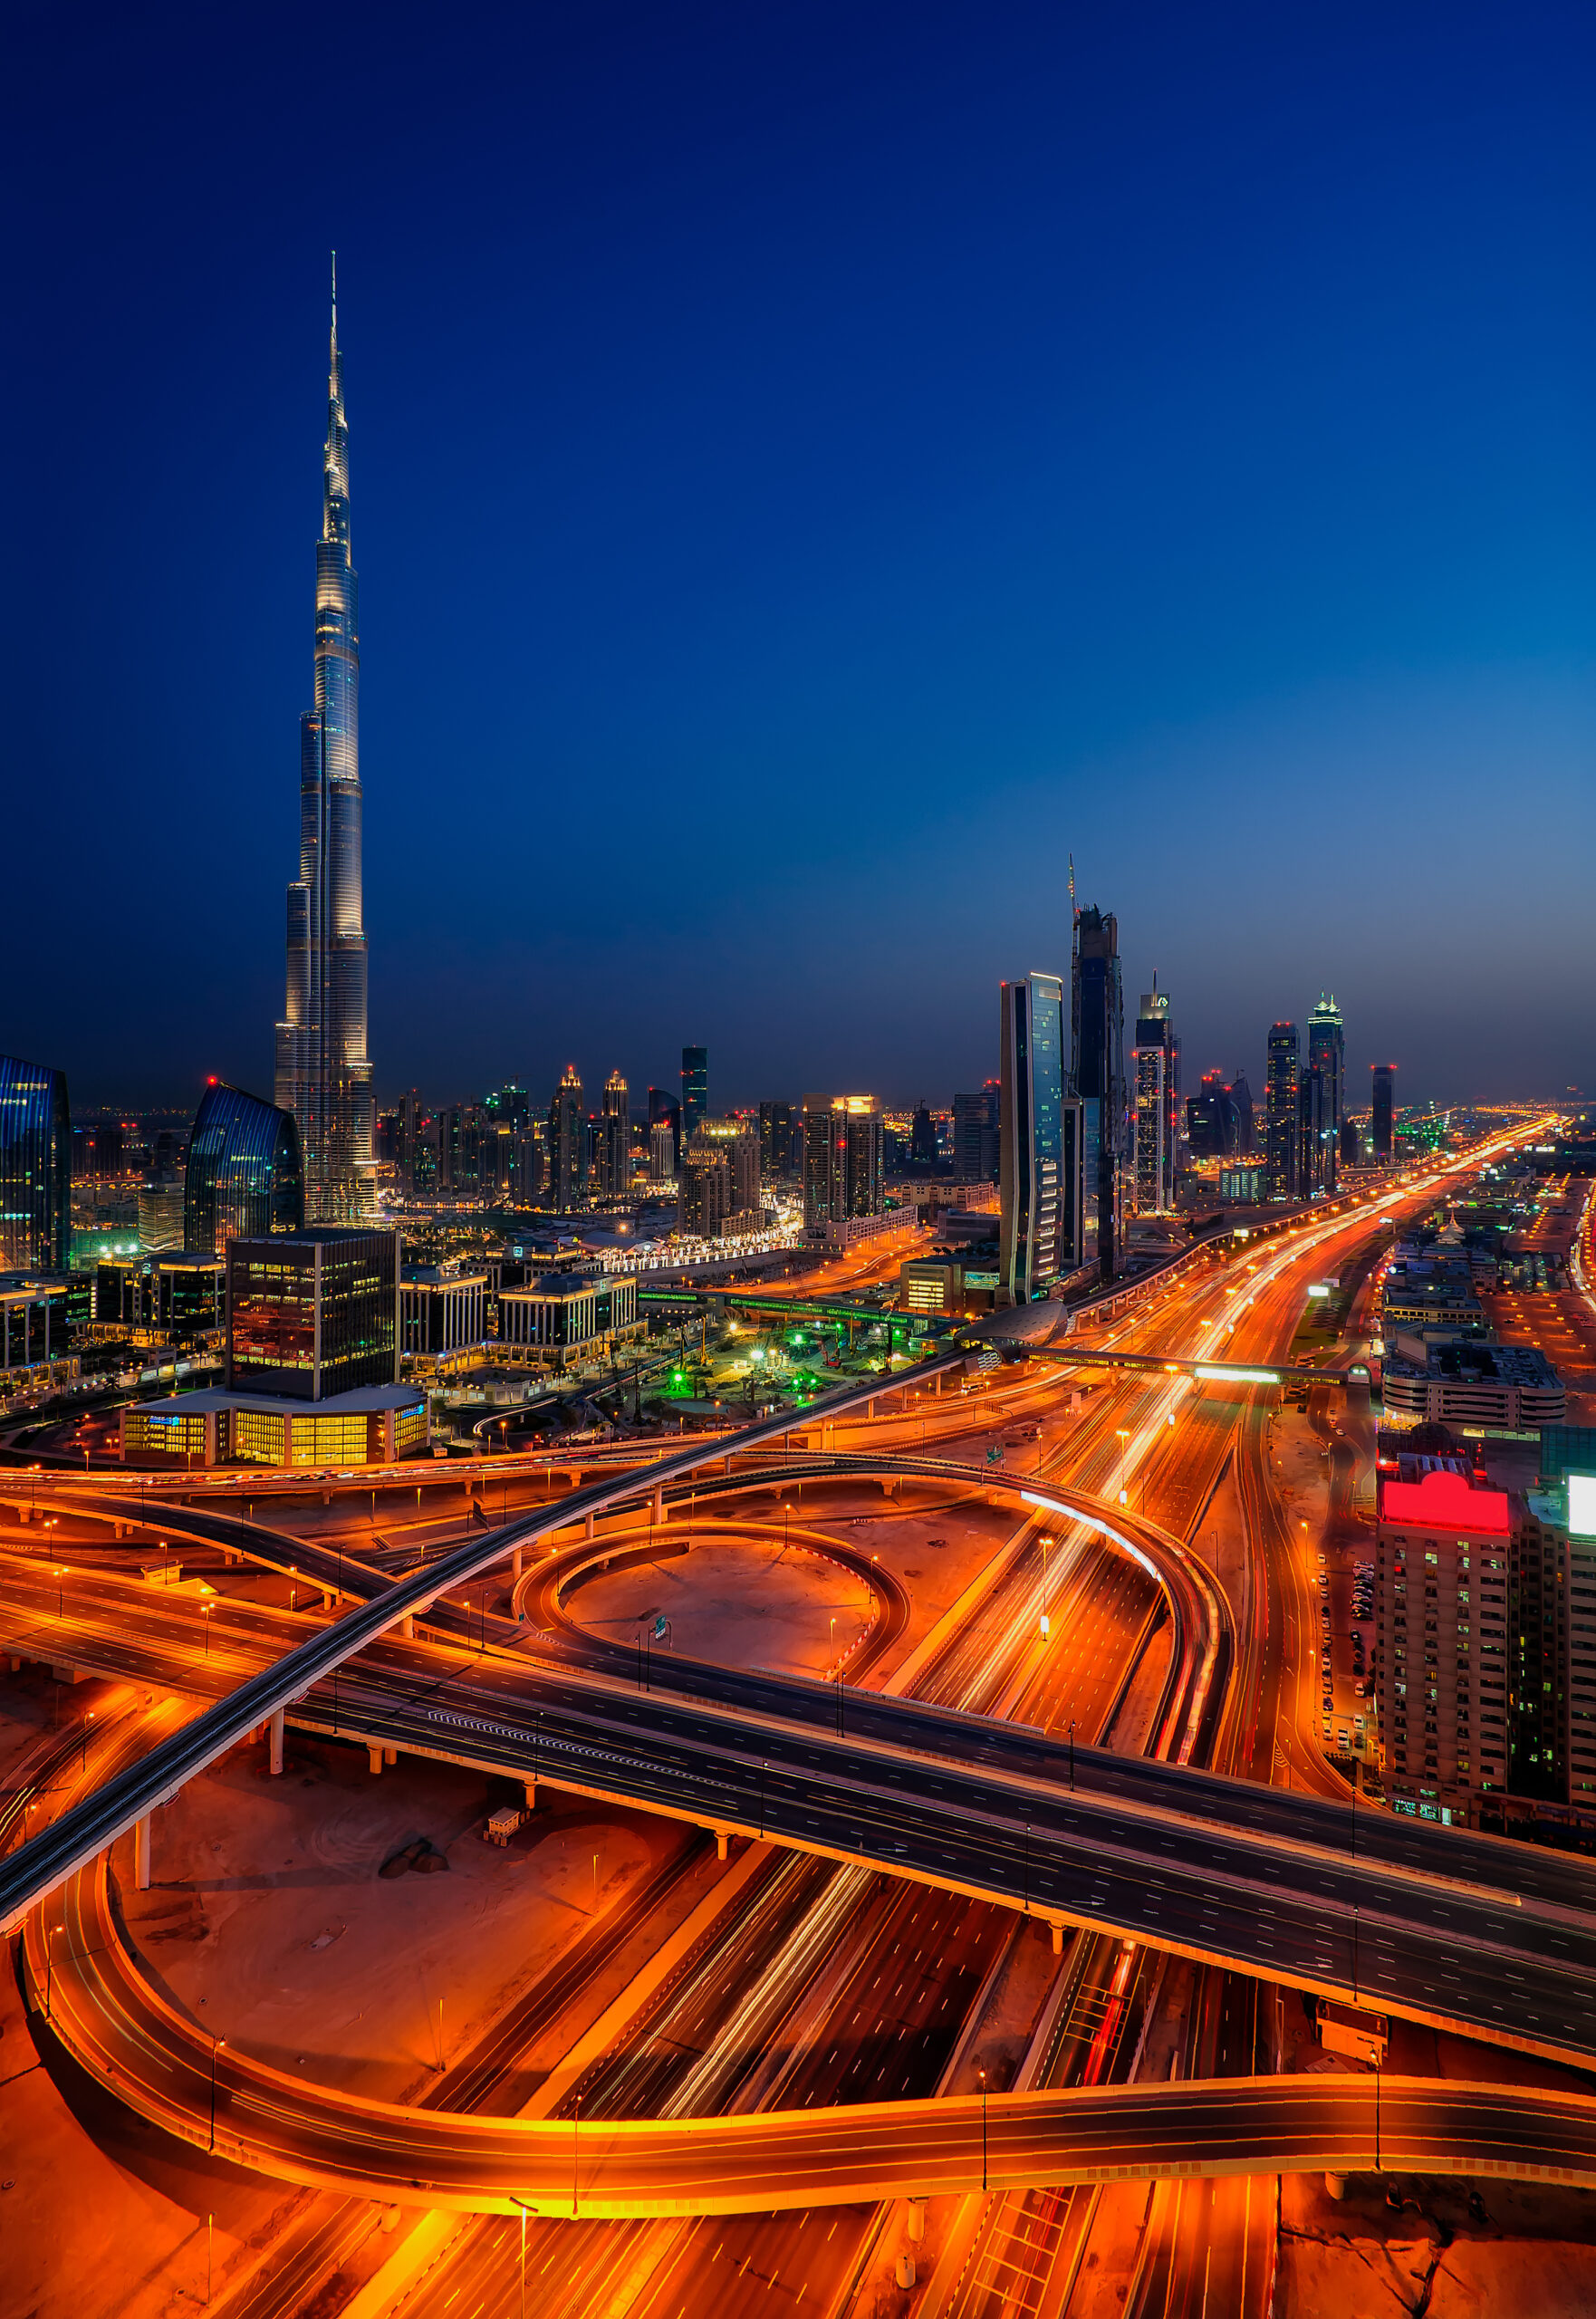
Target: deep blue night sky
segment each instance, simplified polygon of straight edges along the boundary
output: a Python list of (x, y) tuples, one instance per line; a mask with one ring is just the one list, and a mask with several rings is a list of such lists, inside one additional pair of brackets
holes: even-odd
[(285, 883), (296, 861), (297, 714), (309, 701), (329, 245), (338, 245), (361, 610), (372, 1043), (380, 1093), (471, 1094), (512, 1075), (544, 1092), (562, 1063), (672, 1084), (683, 1039), (708, 1042), (715, 1105), (841, 1085), (937, 1102), (995, 1068), (998, 977), (1068, 965), (1067, 853), (1084, 899), (1119, 911), (1130, 1007), (1155, 968), (1173, 996), (1187, 1067), (1261, 1070), (1266, 1025), (1333, 987), (1347, 1011), (1350, 1079), (1394, 1056), (1408, 1096), (1521, 1093), (1593, 1082), (1591, 769), (1596, 745), (1596, 18), (1583, 6), (1045, 7), (573, 4), (515, 9), (37, 9), (13, 15), (8, 127), (5, 959), (0, 1046), (66, 1065), (76, 1104), (188, 1099), (211, 1069), (269, 1093)]

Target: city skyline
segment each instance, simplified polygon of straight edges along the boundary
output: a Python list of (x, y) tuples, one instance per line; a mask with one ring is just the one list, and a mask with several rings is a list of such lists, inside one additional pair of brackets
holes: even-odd
[[(250, 52), (255, 102), (228, 112), (226, 203), (168, 233), (166, 177), (119, 169), (124, 110), (211, 139), (205, 92), (232, 45), (127, 55), (91, 19), (74, 60), (68, 167), (41, 159), (21, 290), (37, 325), (6, 390), (18, 440), (72, 439), (68, 479), (25, 473), (16, 518), (34, 546), (13, 619), (20, 852), (47, 859), (61, 794), (118, 843), (73, 852), (81, 939), (17, 999), (9, 1044), (71, 1060), (95, 1101), (177, 1100), (210, 1073), (262, 1086), (280, 897), (269, 830), (301, 685), (300, 571), (323, 251), (336, 240), (359, 361), (363, 561), (377, 575), (367, 644), (370, 923), (379, 1090), (555, 1077), (568, 1054), (644, 1084), (689, 1034), (716, 1048), (728, 1092), (870, 1083), (899, 1102), (990, 1074), (992, 986), (1066, 963), (1065, 858), (1121, 915), (1130, 987), (1178, 990), (1189, 1067), (1260, 1070), (1265, 1025), (1334, 986), (1349, 1022), (1348, 1080), (1394, 1054), (1415, 1098), (1540, 1092), (1593, 1075), (1579, 986), (1596, 712), (1588, 651), (1596, 495), (1584, 447), (1592, 317), (1567, 293), (1590, 214), (1588, 25), (1549, 9), (1505, 63), (1479, 23), (1439, 43), (1365, 23), (1327, 53), (1305, 32), (1252, 18), (1243, 72), (1171, 14), (1150, 54), (1129, 32), (923, 27), (909, 67), (880, 16), (857, 31), (855, 97), (832, 88), (822, 26), (771, 14), (755, 28), (708, 9), (672, 38), (601, 43), (556, 19), (536, 67), (513, 32), (486, 76), (476, 49), (353, 42), (347, 134), (285, 183), (272, 106), (299, 69), (291, 36)], [(1389, 909), (1354, 861), (1365, 836), (1438, 895), (1477, 888), (1487, 824), (1497, 949), (1470, 940), (1466, 909)], [(139, 913), (137, 950), (161, 1003), (111, 1032), (92, 1001), (125, 944), (127, 895), (178, 890), (184, 911)], [(517, 908), (516, 880), (554, 859), (601, 878), (626, 942), (591, 949), (573, 877)], [(433, 175), (395, 184), (382, 125), (426, 90)], [(1000, 921), (967, 905), (1015, 825), (1029, 840)], [(129, 359), (112, 382), (93, 335), (125, 312)], [(189, 639), (180, 690), (160, 621), (180, 594)], [(583, 134), (611, 106), (626, 123), (630, 160)], [(1174, 145), (1144, 188), (1138, 159), (1163, 122)], [(20, 938), (46, 939), (46, 897), (26, 892)], [(749, 101), (772, 127), (769, 153), (745, 150)], [(197, 529), (215, 585), (190, 583)], [(1042, 134), (1062, 105), (1076, 142)], [(127, 783), (161, 806), (123, 813)]]
[(1596, 20), (1556, 0), (1516, 11), (1043, 10), (547, 0), (537, 10), (111, 14), (91, 5), (15, 37), (13, 431), (6, 1005), (0, 1025), (1, 2318), (468, 2319), (1319, 2319), (1409, 2275), (1426, 2308), (1596, 2309), (1596, 1111), (1589, 865), (1596, 837)]

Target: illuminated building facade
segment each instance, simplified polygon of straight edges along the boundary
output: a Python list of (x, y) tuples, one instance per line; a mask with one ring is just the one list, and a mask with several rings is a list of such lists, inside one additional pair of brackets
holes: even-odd
[(1375, 1690), (1386, 1791), (1392, 1811), (1447, 1821), (1469, 1821), (1480, 1797), (1505, 1790), (1509, 1777), (1508, 1586), (1513, 1517), (1508, 1494), (1474, 1486), (1466, 1471), (1423, 1458), (1400, 1458), (1379, 1481), (1375, 1616), (1377, 1624)]
[(183, 1246), (187, 1252), (221, 1256), (229, 1238), (300, 1230), (304, 1223), (303, 1181), (297, 1127), (293, 1115), (252, 1095), (217, 1082), (210, 1083), (202, 1098), (190, 1135), (185, 1179)]
[(399, 1233), (396, 1230), (314, 1228), (298, 1234), (232, 1241), (227, 1251), (227, 1389), (318, 1402), (355, 1390), (397, 1382), (399, 1348)]
[(697, 1133), (707, 1113), (707, 1049), (701, 1045), (687, 1045), (682, 1048), (680, 1131), (684, 1143)]
[(1120, 1160), (1126, 1106), (1123, 1045), (1123, 993), (1115, 916), (1084, 906), (1074, 913), (1072, 977), (1072, 1091), (1081, 1100), (1088, 1230), (1095, 1229), (1100, 1276), (1105, 1284), (1115, 1277), (1119, 1237)]
[(1289, 1200), (1297, 1198), (1300, 1152), (1300, 1046), (1297, 1027), (1293, 1022), (1276, 1022), (1272, 1027), (1268, 1038), (1265, 1087), (1265, 1156), (1272, 1198)]
[(1080, 1229), (1082, 1201), (1081, 1103), (1065, 1093), (1062, 982), (1059, 977), (1034, 974), (1000, 986), (1000, 1300), (1012, 1304), (1027, 1304), (1082, 1261)]
[(588, 1193), (587, 1140), (582, 1083), (572, 1064), (567, 1066), (551, 1104), (546, 1148), (547, 1191), (550, 1205), (559, 1213), (568, 1213), (586, 1205)]
[(760, 1177), (767, 1183), (784, 1181), (801, 1172), (802, 1135), (799, 1108), (789, 1102), (762, 1101), (759, 1105)]
[(351, 557), (348, 439), (338, 336), (335, 275), (330, 351), (328, 428), (323, 463), (323, 523), (316, 552), (314, 707), (301, 718), (300, 869), (287, 893), (287, 962), (284, 1018), (275, 1027), (275, 1101), (297, 1123), (303, 1170), (305, 1214), (316, 1223), (353, 1223), (371, 1214), (375, 1181), (368, 1038), (368, 956), (363, 920), (362, 811), (358, 726), (359, 652), (357, 579)]
[(831, 1096), (811, 1092), (803, 1101), (804, 1217), (806, 1229), (823, 1235), (826, 1227), (849, 1218), (876, 1217), (884, 1213), (883, 1121), (875, 1097), (868, 1095)]
[[(681, 1151), (681, 1107), (679, 1098), (663, 1090), (650, 1086), (648, 1092), (648, 1117), (650, 1131), (661, 1125), (668, 1127), (672, 1140), (671, 1165), (666, 1174), (673, 1179), (679, 1166)], [(653, 1150), (651, 1131), (650, 1147)]]
[(758, 1131), (753, 1119), (706, 1119), (683, 1150), (678, 1205), (678, 1228), (699, 1236), (744, 1236), (758, 1232), (764, 1221), (760, 1193), (761, 1160)]
[(1132, 1055), (1134, 1095), (1133, 1123), (1133, 1175), (1137, 1211), (1142, 1215), (1168, 1211), (1174, 1206), (1178, 1113), (1178, 1050), (1169, 1020), (1169, 996), (1158, 992), (1155, 975), (1153, 991), (1141, 996)]
[(1308, 1069), (1318, 1073), (1321, 1082), (1319, 1138), (1322, 1156), (1314, 1170), (1319, 1188), (1332, 1194), (1337, 1188), (1342, 1124), (1346, 1111), (1344, 1072), (1344, 1022), (1332, 995), (1322, 995), (1308, 1016)]
[(1394, 1084), (1396, 1067), (1393, 1063), (1371, 1065), (1371, 1149), (1374, 1159), (1389, 1161), (1393, 1152)]
[(953, 1172), (956, 1179), (967, 1183), (997, 1181), (1000, 1170), (1000, 1081), (988, 1081), (978, 1092), (955, 1092), (952, 1106)]
[(596, 1158), (597, 1191), (601, 1198), (620, 1198), (627, 1194), (630, 1176), (630, 1128), (627, 1081), (615, 1070), (606, 1083), (602, 1099), (602, 1111), (598, 1126)]
[(65, 1074), (62, 1071), (12, 1056), (0, 1056), (0, 1270), (65, 1272), (70, 1246), (72, 1130)]

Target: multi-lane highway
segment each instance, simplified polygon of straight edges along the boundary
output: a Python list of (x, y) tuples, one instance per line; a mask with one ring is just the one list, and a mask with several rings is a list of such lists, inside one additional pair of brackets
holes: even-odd
[[(1146, 1477), (1154, 1493), (1150, 1502), (1156, 1509), (1175, 1503), (1178, 1493), (1202, 1493), (1206, 1487), (1211, 1488), (1216, 1465), (1212, 1453), (1235, 1426), (1212, 1422), (1216, 1406), (1211, 1400), (1201, 1405), (1203, 1414), (1199, 1421), (1189, 1403), (1176, 1402), (1179, 1421), (1173, 1429), (1166, 1422), (1171, 1410), (1166, 1405), (1165, 1390), (1154, 1385), (1131, 1386), (1128, 1381), (1098, 1399), (1091, 1414), (1079, 1428), (1069, 1469), (1072, 1478), (1084, 1476), (1089, 1468), (1096, 1467), (1091, 1476), (1100, 1496), (1106, 1489), (1110, 1502), (1107, 1511), (1127, 1535), (1132, 1535), (1129, 1517), (1113, 1506), (1112, 1481), (1124, 1479), (1126, 1472)], [(1256, 1330), (1260, 1336), (1277, 1333), (1284, 1301), (1289, 1303), (1290, 1283), (1282, 1274), (1278, 1276), (1279, 1295), (1272, 1285), (1258, 1288), (1255, 1302), (1250, 1293), (1238, 1295), (1232, 1289), (1231, 1297), (1240, 1308), (1233, 1316), (1237, 1324), (1234, 1332), (1221, 1315), (1224, 1333), (1235, 1355), (1244, 1355), (1254, 1350), (1247, 1341), (1249, 1331)], [(860, 1448), (868, 1439), (873, 1447), (886, 1439), (906, 1445), (922, 1431), (932, 1438), (947, 1430), (951, 1431), (962, 1419), (966, 1424), (972, 1412), (932, 1409), (916, 1419), (892, 1420), (890, 1433), (879, 1418), (859, 1442)], [(816, 1727), (817, 1720), (832, 1713), (833, 1703), (828, 1695), (810, 1692), (798, 1701), (789, 1700), (778, 1710), (781, 1722), (795, 1724), (805, 1735), (806, 1741), (820, 1747), (833, 1773), (838, 1768), (827, 1752), (835, 1745), (835, 1734)], [(1221, 1277), (1235, 1278), (1241, 1267), (1228, 1267), (1203, 1281), (1194, 1292), (1189, 1288), (1167, 1302), (1163, 1319), (1179, 1321), (1183, 1315), (1187, 1324), (1200, 1320), (1225, 1294), (1216, 1284)], [(1105, 1785), (1108, 1781), (1119, 1782), (1130, 1775), (1139, 1777), (1144, 1767), (1123, 1763), (1101, 1766), (1101, 1780), (1093, 1780), (1091, 1761), (1082, 1754), (1078, 1759), (1077, 1768), (1083, 1795), (1090, 1784), (1099, 1803), (1123, 1800), (1124, 1790)], [(727, 1692), (723, 1695), (722, 1715), (729, 1713), (737, 1726), (737, 1745), (729, 1751), (745, 1773), (753, 1759), (748, 1739), (764, 1737), (754, 1730), (758, 1704), (735, 1698)], [(1399, 1830), (1394, 1823), (1361, 1814), (1357, 1839), (1360, 1854), (1371, 1831), (1378, 1831), (1380, 1839), (1394, 1839), (1399, 1845), (1417, 1846), (1422, 1855), (1427, 1836), (1433, 1832), (1418, 1830), (1409, 1823)], [(350, 1688), (363, 1685), (373, 1667), (390, 1657), (398, 1660), (407, 1655), (403, 1647), (396, 1642), (368, 1652), (340, 1681), (341, 1711), (347, 1716), (351, 1711), (344, 1703), (351, 1695)], [(896, 1743), (881, 1737), (880, 1727), (872, 1724), (868, 1733), (859, 1718), (866, 1711), (863, 1695), (850, 1692), (845, 1709), (847, 1727), (843, 1743), (845, 1746), (864, 1746), (873, 1739), (876, 1751)], [(955, 1748), (952, 1760), (958, 1761), (961, 1753), (970, 1759), (962, 1766), (963, 1775), (985, 1783), (988, 1790), (1006, 1791), (1013, 1776), (1005, 1777), (1001, 1765), (993, 1763), (985, 1754), (972, 1756), (966, 1742), (962, 1750)], [(1279, 1842), (1285, 1844), (1309, 1800), (1298, 1795), (1274, 1800), (1264, 1791), (1253, 1787), (1243, 1791), (1249, 1803), (1280, 1810), (1284, 1816)], [(1503, 1870), (1499, 1862), (1493, 1871), (1490, 1854), (1505, 1849), (1484, 1844), (1478, 1866), (1491, 1905), (1505, 1916), (1505, 1904), (1522, 1897), (1517, 1892), (1502, 1893)], [(1548, 1932), (1559, 1903), (1548, 1891), (1532, 1900), (1531, 1913), (1538, 1922), (1533, 1939), (1544, 1940), (1549, 1947), (1559, 1936)], [(1266, 1609), (1263, 1623), (1264, 1663), (1272, 1669), (1278, 1669), (1285, 1641), (1284, 1623), (1274, 1626)], [(1342, 1847), (1351, 1833), (1350, 1816), (1327, 1798), (1322, 1808), (1328, 1818), (1322, 1832), (1322, 1849), (1329, 1849), (1333, 1841), (1331, 1826), (1339, 1824)], [(1235, 1809), (1236, 1793), (1226, 1783), (1217, 1782), (1200, 1815), (1206, 1819), (1210, 1809), (1220, 1817)], [(1155, 1880), (1161, 1865), (1157, 1860), (1144, 1860), (1140, 1865), (1140, 1887), (1143, 1900), (1158, 1891)], [(322, 1690), (313, 1690), (300, 1711), (307, 1720), (324, 1720), (324, 1684)], [(527, 1535), (519, 1524), (507, 1523), (500, 1539), (476, 1541), (478, 1547), (495, 1546), (500, 1562), (517, 1529)], [(434, 1564), (428, 1574), (435, 1588), (440, 1582), (452, 1586), (458, 1596), (459, 1578), (444, 1575), (450, 1566), (446, 1556)], [(489, 1721), (497, 1719), (503, 1703), (474, 1689), (475, 1704), (483, 1705), (485, 1698), (493, 1712), (476, 1719)], [(1018, 1828), (1023, 1841), (1019, 1872), (1028, 1884), (1030, 1871), (1030, 1841), (1024, 1837), (1023, 1822)], [(1023, 1787), (1030, 1781), (1049, 1776), (1047, 1766), (1021, 1766), (1018, 1784)], [(587, 1492), (580, 1501), (565, 1500), (563, 1518), (566, 1524), (582, 1516)], [(454, 1615), (442, 1602), (430, 1613), (430, 1624), (440, 1627)], [(366, 1574), (358, 1576), (350, 1569), (345, 1594), (366, 1591)], [(1000, 1794), (1002, 1807), (994, 1816), (998, 1823), (1006, 1823), (1010, 1836), (1015, 1832), (1015, 1823)], [(702, 1705), (695, 1703), (690, 1709), (678, 1703), (678, 1711), (713, 1716), (716, 1710), (707, 1698)], [(1277, 1540), (1272, 1551), (1284, 1567), (1289, 1561), (1290, 1540)], [(747, 1477), (739, 1473), (727, 1478), (725, 1487), (728, 1493), (747, 1486)], [(1023, 1749), (1034, 1747), (1035, 1743), (1028, 1733), (1017, 1732), (1012, 1735), (1013, 1743)], [(496, 1683), (495, 1653), (491, 1650), (484, 1656), (484, 1669)], [(691, 1815), (709, 1819), (712, 1824), (738, 1824), (725, 1814), (717, 1823), (707, 1811), (698, 1812), (699, 1798)], [(695, 1690), (704, 1689), (704, 1669), (693, 1669), (687, 1676)], [(1382, 1873), (1412, 1866), (1411, 1861), (1382, 1861)], [(1014, 1396), (1019, 1381), (1008, 1371), (1002, 1381), (1007, 1396)], [(1367, 1215), (1360, 1220), (1350, 1218), (1339, 1228), (1369, 1230)], [(554, 1656), (554, 1638), (539, 1640), (539, 1655)], [(534, 1746), (540, 1746), (543, 1727), (535, 1719), (543, 1711), (534, 1707)], [(639, 1487), (651, 1487), (653, 1476), (638, 1476), (630, 1485), (634, 1496)], [(1135, 1577), (1135, 1565), (1118, 1564), (1127, 1584)], [(1039, 1678), (1045, 1675), (1045, 1654), (1030, 1672)], [(1455, 1849), (1450, 1855), (1450, 1873), (1457, 1875), (1459, 1856)], [(1276, 1348), (1260, 1341), (1256, 1350), (1260, 1359)], [(1247, 1622), (1244, 1618), (1240, 1648), (1245, 1655), (1247, 1645)], [(1266, 1700), (1259, 1720), (1267, 1725), (1273, 1711)], [(564, 1693), (570, 1696), (575, 1679), (568, 1674), (563, 1679)], [(992, 1726), (981, 1726), (983, 1746), (987, 1746)], [(1550, 1865), (1551, 1882), (1555, 1884), (1560, 1872), (1557, 1862)], [(374, 1589), (381, 1584), (380, 1573), (372, 1573), (369, 1582)], [(1266, 2151), (1261, 2152), (1257, 2162), (1266, 2166), (1274, 2162)], [(1549, 1867), (1543, 1858), (1536, 1858), (1533, 1864), (1537, 1872)], [(635, 1723), (635, 1716), (616, 1717), (616, 1724)], [(1114, 1566), (1101, 1561), (1101, 1549), (1092, 1549), (1103, 1569)], [(1055, 2182), (1074, 2178), (1056, 2172), (1051, 2177)], [(718, 1444), (707, 1453), (714, 1458), (725, 1453)], [(350, 1477), (354, 1487), (364, 1487), (363, 1477)], [(1526, 1999), (1514, 1999), (1527, 2012), (1533, 2009)], [(425, 1655), (428, 1646), (418, 1644), (413, 1655)], [(1025, 1548), (1022, 1541), (1021, 1558), (1015, 1568), (1024, 1567)], [(1514, 1867), (1527, 1864), (1514, 1852)], [(1121, 1429), (1130, 1436), (1127, 1444), (1118, 1442)], [(1126, 1421), (1122, 1428), (1112, 1425), (1109, 1420), (1118, 1418)], [(384, 1673), (377, 1687), (381, 1691), (389, 1677)], [(511, 1689), (518, 1689), (528, 1678), (517, 1678)], [(771, 1759), (768, 1754), (760, 1756), (760, 1762), (767, 1767)], [(1015, 1903), (1014, 1894), (1002, 1895), (1011, 1907)], [(1235, 1405), (1235, 1419), (1243, 1421), (1241, 1405)], [(1418, 1881), (1409, 1876), (1397, 1880), (1409, 1885)], [(1431, 1928), (1452, 1933), (1450, 1924)], [(1253, 1285), (1244, 1279), (1240, 1287), (1250, 1292)], [(425, 1738), (418, 1738), (409, 1744), (425, 1746)], [(1166, 1779), (1178, 1779), (1178, 1774), (1164, 1774)], [(1024, 1888), (1020, 1896), (1022, 1905), (1029, 1891)], [(1117, 1477), (1113, 1470), (1116, 1459), (1121, 1469)], [(562, 1638), (569, 1651), (572, 1638)], [(574, 1731), (567, 1730), (567, 1740), (575, 1738)], [(526, 1736), (524, 1728), (520, 1736), (524, 1749)], [(1031, 1697), (1041, 1695), (1034, 1683)], [(1194, 1953), (1206, 1955), (1211, 1952), (1199, 1948)], [(727, 1513), (738, 1511), (727, 1501)], [(879, 1395), (883, 1388), (878, 1383), (873, 1390)], [(829, 1852), (834, 1848), (828, 1844), (818, 1848)], [(1256, 1963), (1248, 1969), (1262, 1970), (1262, 1966)], [(1450, 1993), (1443, 1991), (1442, 1996), (1450, 2003)], [(795, 1692), (803, 1694), (803, 1687), (793, 1687)], [(1523, 1926), (1515, 1924), (1514, 1932), (1523, 1932)], [(483, 1760), (481, 1755), (473, 1755), (471, 1760)], [(490, 1631), (499, 1631), (490, 1620)], [(995, 1889), (995, 1880), (989, 1880), (988, 1889)], [(545, 1766), (543, 1778), (552, 1776)], [(768, 1692), (768, 1686), (760, 1685), (762, 1692)], [(1110, 1947), (1117, 1949), (1117, 1942), (1109, 1942)], [(879, 1776), (874, 1785), (885, 1785)], [(1298, 1929), (1307, 1931), (1305, 1921)], [(935, 1752), (942, 1754), (940, 1742)], [(843, 1446), (832, 1437), (836, 1447)], [(915, 1752), (923, 1755), (923, 1746)], [(704, 1495), (701, 1483), (697, 1494)], [(1223, 1464), (1222, 1453), (1216, 1462)], [(1360, 1867), (1353, 1874), (1362, 1874)]]
[(240, 2164), (323, 2189), (470, 2210), (601, 2217), (775, 2211), (887, 2198), (1064, 2183), (1305, 2169), (1491, 2172), (1596, 2186), (1596, 2099), (1431, 2080), (1293, 2077), (1112, 2086), (905, 2103), (868, 2102), (736, 2116), (577, 2121), (482, 2117), (361, 2100), (293, 2078), (212, 2038), (128, 1962), (101, 1864), (75, 1881), (59, 1932), (36, 1917), (27, 1933), (29, 1976), (40, 2001), (48, 1982), (51, 2027), (83, 2064), (152, 2121)]

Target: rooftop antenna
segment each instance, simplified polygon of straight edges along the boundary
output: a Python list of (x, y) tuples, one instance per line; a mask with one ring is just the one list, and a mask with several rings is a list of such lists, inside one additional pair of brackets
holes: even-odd
[(1078, 918), (1072, 852), (1069, 857), (1068, 882), (1072, 924)]

